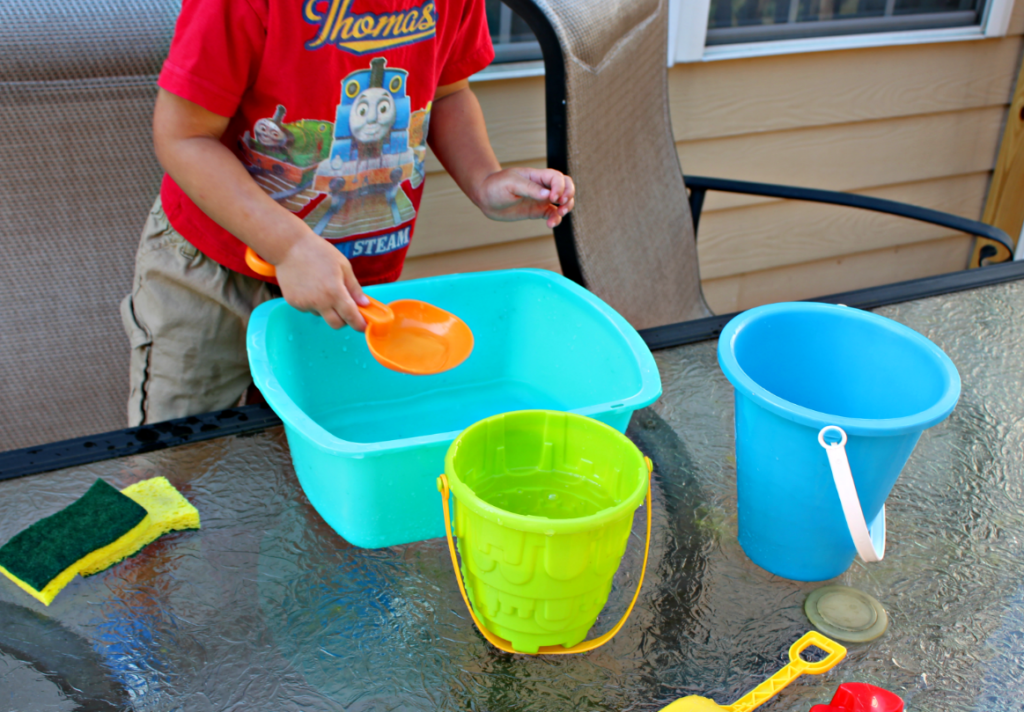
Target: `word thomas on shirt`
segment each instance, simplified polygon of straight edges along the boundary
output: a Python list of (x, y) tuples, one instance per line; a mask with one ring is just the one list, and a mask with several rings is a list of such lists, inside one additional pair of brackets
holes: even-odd
[[(434, 2), (428, 0), (422, 6), (398, 12), (376, 14), (372, 13), (356, 14), (350, 12), (352, 0), (306, 0), (304, 8), (304, 19), (320, 28), (315, 37), (305, 44), (306, 48), (312, 51), (330, 43), (356, 54), (379, 51), (420, 41), (434, 36), (436, 28), (436, 18)], [(326, 6), (326, 12), (322, 14), (318, 8)]]

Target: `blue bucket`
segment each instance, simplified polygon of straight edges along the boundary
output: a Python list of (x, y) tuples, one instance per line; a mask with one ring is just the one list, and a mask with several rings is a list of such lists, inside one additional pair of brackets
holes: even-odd
[(739, 541), (751, 561), (777, 576), (804, 581), (833, 579), (847, 569), (858, 551), (867, 560), (878, 560), (884, 552), (885, 520), (884, 502), (923, 431), (948, 417), (960, 395), (960, 377), (948, 356), (924, 336), (896, 322), (868, 312), (842, 306), (816, 303), (781, 303), (751, 309), (728, 322), (718, 344), (719, 365), (735, 389), (735, 412)]

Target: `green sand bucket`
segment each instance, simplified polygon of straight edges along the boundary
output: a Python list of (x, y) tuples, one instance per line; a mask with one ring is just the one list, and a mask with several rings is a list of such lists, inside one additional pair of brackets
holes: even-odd
[[(438, 478), (450, 551), (460, 589), (476, 624), (491, 643), (507, 652), (557, 654), (590, 651), (613, 637), (628, 618), (642, 586), (643, 570), (631, 604), (617, 626), (597, 639), (581, 644), (606, 602), (626, 546), (634, 514), (647, 494), (647, 546), (650, 539), (650, 461), (620, 432), (593, 419), (570, 413), (538, 410), (506, 413), (477, 422), (457, 436), (446, 454), (445, 474)], [(455, 529), (463, 566), (458, 565), (450, 527), (449, 488), (455, 499)]]

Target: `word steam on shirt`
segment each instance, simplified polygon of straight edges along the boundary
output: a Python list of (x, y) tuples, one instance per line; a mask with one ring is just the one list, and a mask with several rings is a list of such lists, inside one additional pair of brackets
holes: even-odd
[(345, 257), (350, 259), (355, 257), (382, 254), (404, 248), (410, 244), (410, 228), (406, 227), (397, 231), (377, 237), (364, 238), (335, 244)]
[(415, 43), (434, 37), (436, 28), (435, 2), (429, 0), (420, 6), (401, 11), (378, 14), (368, 12), (360, 14), (350, 12), (354, 0), (306, 0), (304, 4), (304, 20), (319, 27), (316, 36), (305, 44), (307, 50), (314, 50), (329, 44), (359, 55)]

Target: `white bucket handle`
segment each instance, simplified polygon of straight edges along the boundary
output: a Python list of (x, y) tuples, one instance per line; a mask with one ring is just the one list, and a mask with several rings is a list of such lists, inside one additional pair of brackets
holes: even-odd
[[(868, 563), (881, 561), (884, 557), (886, 534), (884, 504), (869, 528), (864, 515), (855, 486), (845, 448), (847, 441), (847, 434), (841, 427), (830, 425), (821, 429), (818, 435), (818, 442), (825, 449), (829, 462), (848, 528), (858, 553), (863, 561)], [(838, 443), (827, 443), (824, 438), (827, 431), (837, 431), (841, 438)]]

